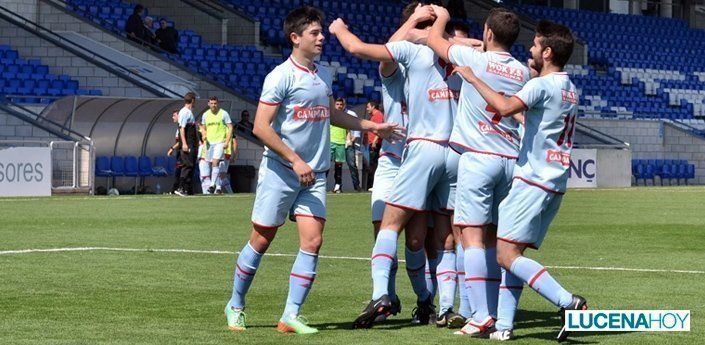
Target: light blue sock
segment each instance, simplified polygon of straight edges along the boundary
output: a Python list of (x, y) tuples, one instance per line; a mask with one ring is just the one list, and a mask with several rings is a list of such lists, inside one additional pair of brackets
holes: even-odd
[(263, 255), (254, 250), (248, 242), (241, 251), (237, 259), (236, 266), (234, 270), (233, 287), (232, 295), (228, 305), (238, 309), (243, 309), (245, 306), (245, 297), (254, 277)]
[(427, 259), (425, 263), (425, 280), (427, 289), (431, 295), (431, 299), (434, 300), (437, 293), (437, 282), (436, 277), (437, 267), (439, 262), (439, 258), (437, 257), (435, 258)]
[(407, 246), (405, 252), (407, 271), (412, 287), (419, 301), (425, 301), (431, 294), (427, 288), (427, 284), (424, 275), (424, 270), (426, 266), (426, 256), (423, 248), (415, 252), (411, 251)]
[(318, 259), (318, 255), (314, 253), (309, 253), (300, 249), (292, 268), (289, 281), (289, 291), (284, 312), (282, 318), (289, 315), (297, 315), (309, 292), (315, 279)]
[(487, 283), (490, 278), (488, 274), (488, 269), (486, 261), (486, 252), (485, 248), (469, 247), (465, 249), (465, 261), (466, 277), (465, 281), (466, 291), (468, 292), (470, 301), (472, 305), (473, 316), (473, 320), (478, 323), (482, 323), (489, 316), (488, 303), (488, 290)]
[(390, 269), (388, 287), (388, 296), (393, 300), (398, 298), (396, 292), (396, 276), (398, 269), (398, 259), (396, 255), (395, 255)]
[(499, 288), (502, 276), (501, 269), (497, 261), (497, 251), (495, 246), (490, 248), (486, 248), (486, 259), (488, 274), (487, 289), (488, 293), (487, 298), (489, 315), (496, 319), (497, 317), (497, 313), (499, 293)]
[(513, 329), (513, 323), (520, 298), (523, 288), (523, 281), (510, 272), (504, 269), (501, 269), (502, 275), (502, 281), (500, 286), (499, 295), (497, 320), (495, 326), (500, 331)]
[(459, 308), (459, 314), (465, 318), (471, 317), (472, 313), (470, 303), (467, 292), (465, 287), (464, 250), (461, 244), (457, 244), (456, 247), (456, 266), (458, 281), (458, 289), (460, 297)]
[(525, 282), (533, 289), (542, 296), (558, 307), (566, 308), (572, 303), (572, 294), (563, 288), (546, 270), (542, 265), (535, 261), (525, 257), (520, 256), (515, 259), (510, 268), (511, 273), (522, 279)]
[(375, 300), (388, 293), (391, 267), (396, 255), (398, 234), (395, 230), (381, 229), (378, 234), (372, 253), (371, 264), (371, 272), (373, 283), (373, 292), (372, 299)]
[(439, 250), (437, 256), (439, 260), (436, 272), (436, 277), (439, 295), (439, 315), (444, 313), (448, 310), (453, 308), (456, 287), (457, 283), (456, 260), (456, 256), (454, 250)]

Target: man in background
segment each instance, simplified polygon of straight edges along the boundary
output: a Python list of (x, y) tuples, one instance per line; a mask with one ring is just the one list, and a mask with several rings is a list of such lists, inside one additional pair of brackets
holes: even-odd
[[(367, 138), (369, 150), (369, 165), (367, 183), (367, 189), (371, 191), (374, 180), (374, 176), (377, 166), (380, 151), (382, 142), (378, 136), (370, 132), (367, 133)], [(384, 114), (380, 111), (378, 102), (373, 100), (367, 103), (366, 110), (372, 122), (379, 123), (384, 122)]]
[[(345, 149), (346, 161), (349, 168), (354, 190), (359, 192), (360, 188), (360, 183), (358, 169), (356, 162), (356, 152), (360, 152), (360, 139), (361, 135), (360, 131), (355, 131), (351, 130), (347, 132), (345, 144)], [(335, 105), (336, 109), (341, 110), (354, 117), (358, 117), (356, 113), (346, 107), (346, 102), (344, 98), (340, 97), (336, 99)]]
[(160, 28), (155, 31), (155, 36), (160, 48), (170, 53), (179, 54), (178, 47), (179, 38), (178, 31), (174, 27), (168, 26), (166, 19), (162, 18), (160, 20)]

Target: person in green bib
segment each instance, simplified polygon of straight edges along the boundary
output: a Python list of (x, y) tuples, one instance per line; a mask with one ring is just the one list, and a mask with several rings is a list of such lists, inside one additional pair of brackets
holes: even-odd
[(218, 97), (211, 96), (208, 103), (209, 109), (202, 116), (202, 120), (201, 133), (207, 147), (206, 160), (211, 162), (211, 184), (207, 191), (212, 194), (220, 191), (221, 182), (220, 163), (224, 158), (225, 148), (231, 146), (233, 134), (233, 126), (229, 113), (219, 107)]
[(345, 147), (347, 135), (347, 129), (330, 125), (331, 158), (334, 162), (334, 177), (335, 185), (333, 191), (335, 193), (342, 193), (342, 165), (346, 160), (346, 154)]

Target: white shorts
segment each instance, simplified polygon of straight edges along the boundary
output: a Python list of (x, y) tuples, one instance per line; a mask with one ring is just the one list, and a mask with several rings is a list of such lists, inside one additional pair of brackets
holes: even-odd
[(307, 187), (302, 187), (296, 174), (293, 170), (275, 159), (263, 157), (259, 171), (255, 200), (252, 213), (252, 223), (258, 226), (268, 228), (276, 228), (283, 225), (288, 214), (295, 217), (300, 216), (317, 218), (322, 220), (326, 220), (326, 179), (325, 172), (316, 173), (316, 181), (314, 185)]
[(225, 143), (223, 142), (219, 142), (221, 143), (217, 143), (209, 144), (206, 156), (207, 161), (219, 160), (223, 160), (224, 158), (224, 153)]
[(543, 241), (551, 222), (558, 212), (562, 199), (563, 194), (547, 191), (537, 186), (529, 184), (519, 179), (514, 179), (510, 190), (506, 198), (499, 204), (498, 240), (521, 245), (525, 245), (531, 248), (538, 249)]
[(425, 140), (414, 140), (409, 143), (404, 151), (401, 166), (395, 179), (392, 192), (387, 203), (394, 206), (415, 211), (430, 211), (428, 200), (439, 200), (449, 188), (448, 182), (445, 178), (446, 172), (446, 158), (449, 147), (445, 144), (441, 144)]
[(371, 197), (372, 221), (377, 222), (382, 220), (386, 202), (393, 188), (395, 177), (397, 176), (401, 163), (400, 159), (388, 155), (384, 155), (379, 158), (377, 167), (374, 178), (373, 187), (373, 191)]
[(511, 187), (513, 171), (516, 160), (495, 155), (470, 152), (464, 152), (460, 158), (459, 167), (458, 189), (456, 199), (457, 207), (455, 211), (454, 225), (480, 227), (485, 225), (498, 223), (498, 206), (507, 195)]

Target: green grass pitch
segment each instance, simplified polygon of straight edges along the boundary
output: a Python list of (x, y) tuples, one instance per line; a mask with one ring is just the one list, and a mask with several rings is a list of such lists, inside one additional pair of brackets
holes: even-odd
[[(321, 255), (365, 259), (321, 258), (317, 279), (302, 312), (322, 332), (312, 336), (279, 335), (274, 329), (285, 302), (292, 256), (265, 256), (248, 297), (248, 332), (238, 335), (227, 330), (222, 310), (230, 295), (234, 254), (216, 253), (161, 252), (148, 249), (182, 249), (237, 252), (248, 238), (253, 195), (178, 198), (166, 196), (12, 198), (0, 200), (0, 344), (340, 344), (450, 344), (490, 342), (451, 335), (450, 330), (427, 326), (410, 326), (409, 321), (414, 298), (402, 266), (397, 280), (403, 305), (402, 315), (371, 330), (349, 330), (351, 322), (371, 295), (369, 256), (373, 245), (368, 194), (329, 195), (328, 221)], [(570, 190), (540, 252), (530, 251), (528, 256), (539, 259), (568, 290), (584, 295), (593, 309), (688, 309), (692, 311), (691, 333), (582, 333), (572, 338), (574, 343), (643, 344), (699, 344), (705, 342), (705, 273), (666, 272), (672, 270), (705, 271), (705, 187), (668, 187), (607, 190)], [(527, 287), (520, 303), (515, 344), (552, 343), (558, 324), (556, 309)], [(280, 231), (269, 253), (294, 254), (299, 246), (294, 225), (287, 223)], [(98, 247), (137, 249), (133, 251), (92, 250), (88, 251), (10, 253), (6, 251), (36, 248), (71, 248)], [(614, 267), (667, 270), (663, 272), (592, 270), (583, 267)]]

